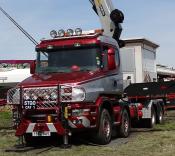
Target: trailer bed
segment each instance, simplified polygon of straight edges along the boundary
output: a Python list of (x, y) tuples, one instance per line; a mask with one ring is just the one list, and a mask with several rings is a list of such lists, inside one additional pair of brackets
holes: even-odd
[(124, 94), (130, 99), (175, 99), (175, 81), (169, 81), (165, 82), (156, 82), (140, 83), (132, 84), (127, 87), (124, 91)]

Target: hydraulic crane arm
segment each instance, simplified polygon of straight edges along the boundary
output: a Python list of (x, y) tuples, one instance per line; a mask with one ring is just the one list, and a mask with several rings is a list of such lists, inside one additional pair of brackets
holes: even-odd
[(124, 17), (123, 13), (119, 10), (114, 8), (114, 7), (111, 0), (88, 0), (90, 1), (92, 5), (94, 10), (99, 17), (102, 27), (102, 28), (104, 31), (104, 35), (112, 37), (117, 41), (120, 47), (122, 47), (123, 46), (120, 41), (121, 31), (122, 33), (122, 28), (121, 23), (123, 22), (124, 18)]

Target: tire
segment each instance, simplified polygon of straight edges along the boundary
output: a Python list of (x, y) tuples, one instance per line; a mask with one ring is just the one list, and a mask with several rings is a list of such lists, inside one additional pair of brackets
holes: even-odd
[(157, 122), (158, 124), (162, 124), (163, 122), (164, 112), (163, 114), (163, 109), (160, 105), (160, 110), (157, 116)]
[(119, 128), (119, 136), (125, 138), (127, 138), (129, 136), (131, 124), (130, 126), (130, 120), (129, 115), (126, 109), (125, 108), (122, 114), (121, 123), (121, 124)]
[(98, 144), (104, 145), (108, 144), (111, 140), (112, 132), (112, 128), (111, 115), (110, 117), (109, 112), (105, 109), (103, 109), (100, 116), (99, 126), (96, 134), (95, 135), (95, 139)]
[(153, 128), (155, 126), (156, 122), (156, 113), (154, 107), (152, 107), (151, 110), (151, 118), (147, 120), (147, 127), (149, 128)]

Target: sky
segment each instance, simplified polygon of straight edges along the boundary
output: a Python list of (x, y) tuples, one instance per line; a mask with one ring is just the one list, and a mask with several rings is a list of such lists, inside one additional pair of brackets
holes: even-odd
[[(98, 16), (94, 13), (88, 0), (0, 0), (0, 6), (12, 16), (21, 26), (39, 42), (42, 38), (50, 38), (49, 34), (51, 30), (67, 29), (70, 28), (74, 29), (80, 27), (84, 30), (89, 30), (99, 28), (101, 28)], [(160, 47), (157, 51), (157, 63), (164, 64), (175, 68), (175, 0), (112, 0), (115, 7), (123, 11), (125, 16), (125, 20), (123, 26), (122, 38), (135, 38), (139, 37), (147, 38), (152, 41), (160, 45)], [(0, 60), (9, 59), (35, 59), (36, 54), (35, 47), (13, 24), (0, 12)]]

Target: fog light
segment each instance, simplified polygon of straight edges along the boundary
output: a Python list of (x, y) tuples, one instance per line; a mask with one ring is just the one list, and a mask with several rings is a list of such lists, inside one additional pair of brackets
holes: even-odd
[(52, 123), (52, 116), (50, 115), (47, 116), (47, 121), (48, 123)]

